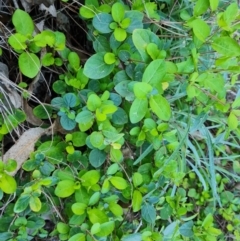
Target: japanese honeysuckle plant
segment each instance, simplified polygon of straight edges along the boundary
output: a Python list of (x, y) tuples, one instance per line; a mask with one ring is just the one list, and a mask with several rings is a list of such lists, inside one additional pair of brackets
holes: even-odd
[[(240, 51), (239, 40), (240, 17), (237, 3), (214, 0), (199, 0), (191, 2), (149, 1), (136, 0), (132, 2), (87, 0), (79, 9), (79, 17), (86, 23), (88, 40), (94, 51), (84, 64), (77, 53), (66, 47), (64, 34), (57, 31), (47, 30), (37, 31), (31, 18), (27, 13), (19, 9), (13, 14), (12, 21), (16, 32), (9, 37), (8, 42), (18, 56), (19, 69), (25, 77), (34, 78), (41, 70), (41, 66), (61, 68), (59, 78), (52, 85), (54, 96), (50, 102), (34, 107), (33, 112), (37, 118), (44, 120), (50, 117), (60, 123), (62, 129), (52, 137), (43, 137), (36, 143), (36, 147), (21, 168), (27, 174), (20, 178), (16, 175), (15, 179), (8, 174), (15, 166), (13, 159), (7, 164), (0, 163), (0, 195), (1, 203), (0, 240), (45, 240), (50, 237), (58, 236), (59, 240), (80, 241), (169, 241), (189, 241), (240, 240), (240, 198), (230, 185), (240, 181), (239, 144), (240, 93), (238, 80)], [(45, 222), (50, 222), (54, 225), (49, 232)]]

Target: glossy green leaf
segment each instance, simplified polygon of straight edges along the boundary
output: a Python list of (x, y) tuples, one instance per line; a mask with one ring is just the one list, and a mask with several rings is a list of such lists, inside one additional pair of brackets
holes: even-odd
[(158, 116), (158, 118), (162, 120), (167, 121), (170, 119), (171, 115), (171, 110), (169, 102), (163, 97), (160, 95), (153, 95), (155, 96), (151, 96), (150, 99), (149, 103), (152, 111), (154, 113)]
[(30, 78), (34, 78), (38, 73), (40, 70), (40, 61), (36, 54), (30, 53), (25, 52), (21, 54), (18, 59), (18, 62), (20, 70), (24, 75)]
[(134, 187), (136, 187), (140, 186), (143, 182), (143, 177), (141, 173), (137, 172), (136, 171), (133, 175), (133, 181)]
[(109, 28), (110, 23), (113, 22), (113, 19), (111, 15), (106, 13), (100, 13), (96, 15), (95, 15), (93, 19), (92, 23), (95, 29), (96, 29), (101, 33), (106, 33), (104, 34), (109, 33), (113, 31)]
[(131, 123), (136, 123), (142, 120), (146, 114), (148, 110), (148, 100), (146, 99), (142, 99), (136, 98), (133, 102), (130, 109), (129, 115)]
[(21, 194), (21, 195), (17, 200), (14, 206), (14, 211), (15, 213), (19, 213), (23, 211), (28, 207), (30, 198), (31, 197), (30, 194)]
[(53, 53), (47, 53), (42, 57), (41, 61), (43, 66), (47, 67), (53, 65), (54, 63), (54, 58), (52, 54)]
[(98, 168), (104, 163), (107, 157), (107, 154), (103, 151), (97, 149), (93, 149), (93, 151), (92, 149), (89, 155), (89, 159), (90, 163), (93, 167)]
[(214, 11), (216, 11), (218, 7), (219, 3), (219, 0), (209, 0), (211, 10)]
[(101, 193), (99, 192), (95, 192), (90, 198), (88, 205), (91, 206), (96, 205), (94, 204), (98, 203), (99, 199), (100, 201)]
[(119, 217), (123, 215), (123, 208), (118, 204), (114, 202), (111, 202), (109, 205), (109, 209), (115, 216)]
[(93, 124), (94, 117), (93, 113), (87, 110), (83, 110), (85, 111), (81, 111), (76, 117), (75, 120), (78, 124), (79, 122), (79, 127), (82, 132), (84, 132), (88, 130)]

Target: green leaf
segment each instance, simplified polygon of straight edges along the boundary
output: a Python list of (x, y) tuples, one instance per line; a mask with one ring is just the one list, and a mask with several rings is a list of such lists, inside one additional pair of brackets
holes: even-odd
[(42, 206), (42, 204), (39, 198), (34, 196), (31, 196), (30, 201), (29, 199), (29, 204), (32, 211), (36, 212), (40, 211), (40, 210)]
[(202, 223), (202, 228), (203, 226), (205, 230), (212, 226), (213, 224), (213, 217), (211, 213), (209, 213), (205, 218), (203, 222)]
[(139, 98), (146, 98), (148, 94), (149, 93), (151, 92), (153, 88), (152, 87), (150, 84), (143, 82), (136, 82), (138, 83), (134, 84), (133, 90), (136, 97)]
[(122, 161), (123, 159), (123, 155), (122, 151), (118, 149), (113, 149), (115, 148), (111, 147), (110, 152), (110, 159), (112, 162), (116, 162), (118, 163)]
[(55, 31), (54, 34), (55, 34), (55, 38), (54, 49), (58, 51), (64, 50), (65, 48), (66, 38), (64, 33), (57, 31)]
[(126, 29), (127, 32), (130, 33), (134, 33), (132, 32), (136, 29), (140, 29), (141, 30), (143, 29), (143, 25), (142, 20), (143, 22), (144, 15), (143, 13), (135, 10), (130, 10), (132, 11), (126, 11), (125, 14), (125, 18), (131, 19), (130, 20), (130, 24)]
[(27, 12), (23, 11), (24, 10), (17, 9), (14, 13), (12, 17), (12, 21), (15, 28), (17, 32), (22, 34), (26, 36), (27, 35), (32, 35), (32, 34), (34, 30), (34, 24), (30, 16)]
[(116, 61), (115, 54), (113, 53), (106, 53), (104, 56), (104, 61), (106, 64), (110, 64), (110, 65), (115, 63)]
[(136, 187), (140, 186), (143, 182), (143, 177), (141, 173), (135, 172), (133, 175), (133, 181), (134, 187)]
[(239, 124), (238, 117), (237, 119), (236, 114), (235, 116), (233, 112), (234, 111), (230, 112), (230, 114), (227, 121), (228, 121), (228, 125), (230, 129), (230, 130), (234, 130), (237, 129), (237, 128)]
[(113, 113), (112, 118), (111, 120), (113, 124), (118, 125), (123, 125), (127, 123), (128, 123), (128, 116), (127, 114), (122, 108), (118, 107), (118, 110), (117, 108), (116, 112)]
[(30, 53), (25, 52), (21, 54), (18, 59), (18, 64), (21, 72), (26, 76), (30, 78), (34, 78), (38, 73), (40, 70), (40, 61), (36, 54)]
[(123, 215), (123, 208), (118, 204), (114, 202), (111, 202), (109, 205), (109, 210), (117, 217), (119, 217)]
[(75, 107), (77, 100), (77, 98), (75, 94), (73, 93), (68, 93), (63, 96), (63, 100), (65, 105), (63, 106), (70, 107)]
[(194, 16), (198, 16), (201, 15), (207, 11), (209, 7), (209, 0), (198, 0), (196, 3), (195, 7), (194, 8)]
[(53, 65), (55, 60), (52, 53), (47, 53), (42, 57), (41, 61), (43, 66), (45, 66), (45, 67)]
[(88, 187), (95, 185), (99, 181), (100, 177), (100, 175), (99, 171), (93, 170), (86, 172), (81, 178), (82, 184), (83, 186)]
[(164, 60), (158, 59), (153, 61), (148, 65), (143, 74), (142, 81), (143, 82), (150, 84), (151, 86), (155, 86), (160, 85), (160, 84), (163, 80), (164, 77), (166, 73), (165, 64)]
[(206, 38), (209, 36), (210, 32), (210, 28), (209, 26), (204, 20), (200, 19), (196, 19), (194, 20), (189, 22), (188, 25), (192, 28), (195, 35), (200, 41), (205, 42)]
[(77, 202), (78, 203), (74, 203), (71, 208), (74, 214), (76, 215), (80, 215), (84, 214), (87, 207), (88, 207), (85, 203), (81, 203)]
[(134, 190), (133, 195), (132, 204), (133, 212), (138, 212), (141, 208), (143, 199), (142, 196), (141, 192), (137, 190)]
[(108, 33), (112, 32), (112, 31), (109, 26), (113, 20), (112, 16), (110, 14), (104, 13), (100, 13), (96, 15), (95, 15), (93, 19), (92, 23), (95, 29), (96, 29), (100, 32), (105, 34)]
[(105, 162), (107, 155), (105, 152), (97, 149), (93, 149), (90, 153), (89, 155), (89, 159), (90, 163), (94, 168), (98, 168)]
[(28, 207), (30, 198), (31, 196), (28, 194), (21, 194), (17, 201), (16, 202), (14, 206), (14, 211), (15, 213), (19, 213), (23, 211)]
[(132, 38), (134, 44), (141, 56), (144, 61), (148, 61), (151, 60), (147, 52), (146, 51), (147, 46), (151, 43), (155, 43), (158, 47), (159, 41), (159, 39), (152, 31), (144, 29), (136, 29), (133, 31)]
[(16, 50), (23, 50), (27, 48), (26, 40), (27, 42), (28, 38), (26, 36), (19, 33), (14, 33), (16, 34), (13, 34), (9, 37), (8, 42), (11, 46), (13, 48)]
[(84, 146), (86, 142), (87, 134), (82, 132), (76, 132), (72, 133), (72, 141), (74, 146), (76, 147), (80, 147)]
[(122, 42), (127, 38), (127, 34), (126, 30), (118, 27), (114, 29), (114, 36), (117, 41)]
[(216, 11), (218, 7), (219, 3), (219, 0), (209, 0), (211, 10), (214, 11)]
[(124, 19), (125, 9), (123, 4), (119, 2), (115, 3), (112, 6), (112, 11), (111, 9), (112, 17), (114, 21), (119, 23)]
[(34, 40), (34, 44), (35, 42), (36, 46), (41, 47), (46, 47), (47, 45), (51, 47), (53, 47), (55, 43), (55, 40), (56, 36), (52, 31), (48, 30), (43, 30), (42, 32), (36, 35), (35, 34)]
[(103, 78), (107, 76), (113, 71), (115, 64), (106, 64), (104, 60), (104, 57), (105, 53), (103, 52), (92, 55), (89, 59), (88, 59), (84, 66), (84, 73), (88, 78), (95, 79), (99, 79)]
[(180, 234), (186, 237), (190, 237), (189, 238), (193, 237), (194, 233), (193, 232), (193, 222), (192, 220), (187, 222), (186, 222), (182, 224), (179, 228), (179, 230)]
[(0, 179), (0, 188), (3, 192), (7, 194), (11, 194), (15, 192), (17, 188), (17, 184), (14, 178), (6, 173), (2, 173)]
[(129, 115), (131, 123), (136, 123), (142, 120), (146, 114), (148, 110), (148, 100), (146, 99), (142, 99), (136, 98), (133, 102), (130, 109)]
[(141, 214), (142, 218), (147, 222), (151, 224), (154, 224), (156, 219), (156, 212), (155, 208), (151, 205), (150, 204), (146, 204), (142, 207)]
[(215, 39), (214, 40), (212, 44), (212, 48), (222, 55), (231, 57), (238, 56), (240, 55), (240, 47), (237, 41), (233, 39), (232, 38), (227, 36), (222, 36), (224, 37), (219, 37)]
[(95, 192), (90, 198), (88, 205), (91, 206), (96, 205), (94, 204), (98, 203), (99, 200), (101, 196), (101, 193), (99, 192)]
[(74, 192), (75, 191), (74, 186), (75, 188), (75, 182), (71, 180), (65, 180), (58, 182), (57, 186), (55, 190), (55, 195), (59, 197), (63, 198), (71, 196)]
[(73, 130), (75, 128), (76, 124), (75, 120), (71, 119), (64, 113), (63, 114), (60, 118), (60, 122), (62, 126), (65, 130)]
[(11, 172), (15, 170), (17, 167), (17, 162), (16, 161), (12, 159), (8, 159), (6, 163), (5, 164), (4, 168), (7, 172)]
[(67, 240), (69, 241), (85, 241), (86, 239), (86, 238), (85, 234), (81, 233), (79, 233), (74, 235), (69, 239)]
[(117, 189), (122, 190), (126, 189), (128, 185), (126, 180), (124, 178), (116, 176), (114, 176), (110, 178), (110, 181), (113, 186)]
[(76, 116), (75, 120), (78, 124), (79, 122), (79, 127), (82, 132), (84, 132), (91, 128), (93, 124), (94, 120), (94, 116), (93, 113), (87, 110), (85, 110), (81, 112)]
[(61, 234), (67, 234), (69, 232), (70, 228), (69, 227), (66, 223), (60, 222), (57, 224), (57, 231)]
[(92, 132), (90, 136), (90, 141), (93, 147), (101, 149), (100, 148), (103, 146), (104, 142), (104, 137), (102, 133), (100, 132), (95, 132), (97, 131), (93, 132)]
[(171, 110), (169, 102), (163, 97), (160, 95), (153, 95), (155, 96), (151, 96), (150, 99), (149, 103), (152, 111), (153, 112), (158, 116), (158, 118), (162, 120), (167, 121), (170, 119), (171, 115)]
[(75, 52), (70, 52), (68, 56), (68, 60), (71, 67), (76, 71), (80, 68), (80, 59), (77, 53)]
[(95, 94), (91, 94), (88, 99), (87, 102), (87, 106), (90, 111), (96, 111), (96, 109), (100, 107), (102, 103), (101, 99), (100, 98), (100, 97)]
[(103, 223), (108, 222), (108, 218), (105, 212), (102, 210), (96, 208), (92, 208), (94, 209), (91, 209), (87, 211), (89, 219), (92, 224), (98, 223), (102, 224)]
[(114, 221), (111, 221), (103, 223), (100, 225), (100, 231), (96, 233), (97, 236), (102, 237), (106, 237), (108, 236), (114, 231), (115, 225)]

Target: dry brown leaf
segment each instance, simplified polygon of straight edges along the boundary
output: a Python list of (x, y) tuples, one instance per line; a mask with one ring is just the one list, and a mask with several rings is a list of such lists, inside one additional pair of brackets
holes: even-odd
[(39, 127), (35, 128), (32, 128), (28, 130), (23, 133), (15, 144), (5, 153), (3, 157), (3, 161), (5, 162), (9, 159), (13, 159), (16, 160), (17, 164), (17, 169), (13, 172), (10, 173), (13, 177), (16, 173), (21, 167), (23, 163), (27, 160), (29, 156), (34, 150), (35, 143), (37, 142), (40, 137), (44, 134), (48, 134), (49, 132), (49, 127), (48, 129), (44, 129)]

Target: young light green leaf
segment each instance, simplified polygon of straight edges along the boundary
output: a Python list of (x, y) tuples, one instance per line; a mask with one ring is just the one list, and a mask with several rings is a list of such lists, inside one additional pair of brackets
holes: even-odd
[(126, 189), (128, 185), (126, 180), (121, 177), (115, 176), (114, 176), (110, 178), (110, 181), (113, 186), (117, 189), (122, 190)]
[(42, 204), (39, 198), (35, 196), (31, 196), (30, 201), (29, 199), (29, 204), (32, 211), (36, 212), (40, 211), (40, 210), (42, 206)]
[(123, 20), (125, 12), (124, 5), (122, 3), (118, 2), (114, 3), (112, 6), (112, 11), (111, 9), (112, 16), (114, 21), (119, 23)]
[(87, 106), (90, 111), (96, 111), (96, 109), (100, 107), (102, 103), (101, 99), (100, 98), (100, 97), (95, 94), (91, 94), (88, 99), (87, 102)]
[(196, 3), (195, 7), (194, 8), (194, 16), (198, 16), (203, 14), (208, 10), (209, 6), (209, 0), (198, 0)]
[(40, 61), (36, 54), (24, 52), (19, 56), (18, 63), (20, 70), (24, 75), (30, 78), (34, 78), (38, 73), (40, 70)]
[(211, 10), (214, 11), (216, 11), (218, 7), (219, 3), (219, 0), (209, 0)]
[(75, 52), (70, 52), (68, 56), (68, 60), (71, 67), (76, 71), (79, 69), (80, 65), (80, 59), (77, 53)]
[(86, 172), (81, 178), (82, 184), (83, 186), (88, 187), (95, 185), (99, 181), (100, 177), (100, 175), (99, 171), (93, 170)]
[(34, 30), (34, 24), (30, 16), (27, 12), (20, 9), (17, 9), (14, 13), (12, 17), (12, 21), (15, 28), (17, 32), (21, 34), (26, 36), (28, 35), (32, 35), (32, 34)]
[(26, 36), (19, 33), (14, 33), (16, 34), (13, 34), (9, 37), (8, 42), (11, 46), (13, 48), (16, 50), (23, 50), (27, 48), (26, 40), (27, 42), (28, 38)]
[(117, 41), (122, 42), (126, 39), (127, 35), (127, 33), (125, 29), (119, 28), (115, 28), (114, 31), (114, 36)]
[(195, 35), (200, 41), (205, 42), (206, 38), (209, 36), (210, 32), (210, 28), (209, 25), (203, 20), (198, 18), (194, 20), (189, 22), (188, 25), (192, 28)]
[(133, 102), (130, 109), (129, 115), (131, 123), (136, 123), (142, 120), (146, 114), (148, 110), (148, 100), (146, 99), (142, 99), (136, 98)]
[(148, 93), (150, 93), (152, 90), (153, 89), (151, 85), (145, 82), (136, 82), (138, 83), (134, 84), (133, 90), (136, 97), (139, 98), (146, 98)]
[(142, 200), (143, 200), (141, 192), (139, 190), (135, 190), (134, 189), (132, 202), (133, 212), (138, 212), (141, 208), (142, 204)]
[(96, 208), (92, 208), (94, 209), (91, 209), (87, 211), (89, 219), (92, 224), (98, 223), (102, 224), (103, 223), (108, 222), (108, 218), (105, 212), (102, 210)]
[(106, 237), (110, 235), (114, 230), (115, 226), (115, 222), (114, 221), (111, 221), (103, 223), (100, 225), (100, 231), (97, 233), (96, 234), (97, 236), (102, 237)]
[(171, 115), (171, 110), (169, 102), (163, 97), (160, 95), (153, 95), (155, 96), (151, 96), (150, 99), (149, 103), (152, 111), (153, 112), (162, 120), (167, 121), (170, 119)]
[(71, 180), (65, 180), (58, 182), (57, 186), (55, 190), (55, 195), (59, 197), (63, 198), (71, 196), (74, 192), (75, 191), (74, 186), (75, 188), (75, 182)]
[(85, 203), (81, 203), (77, 202), (78, 203), (74, 203), (71, 207), (72, 210), (75, 215), (80, 215), (84, 214), (87, 207), (88, 207)]
[(2, 173), (0, 179), (0, 188), (3, 192), (7, 194), (11, 194), (15, 192), (17, 188), (17, 184), (15, 179), (11, 176), (5, 173)]

